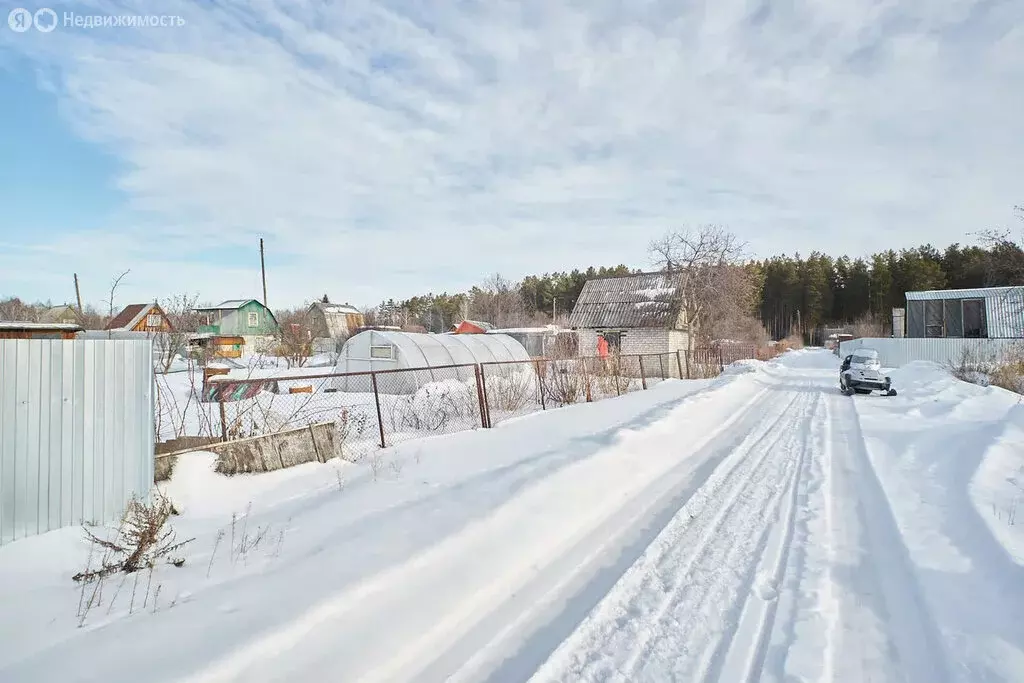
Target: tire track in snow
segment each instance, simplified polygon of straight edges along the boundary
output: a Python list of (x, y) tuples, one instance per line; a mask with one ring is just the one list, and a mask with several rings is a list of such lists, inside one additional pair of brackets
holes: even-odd
[[(793, 451), (800, 447), (802, 423), (808, 422), (812, 392), (801, 390), (773, 416), (766, 414), (731, 458), (729, 468), (721, 468), (687, 505), (591, 615), (536, 674), (535, 680), (602, 680), (633, 681), (652, 677), (639, 671), (652, 663), (660, 668), (655, 679), (692, 680), (703, 668), (709, 674), (715, 665), (714, 654), (718, 640), (704, 629), (717, 613), (720, 605), (742, 604), (753, 583), (753, 574), (768, 537), (771, 513), (778, 508), (786, 487), (773, 486), (795, 475)], [(726, 610), (725, 621), (739, 612)], [(674, 575), (674, 583), (664, 581), (667, 575)]]
[[(612, 447), (607, 454), (576, 464), (536, 484), (490, 514), (442, 542), (396, 566), (330, 596), (308, 612), (250, 642), (185, 679), (191, 683), (221, 683), (263, 671), (278, 660), (290, 668), (299, 667), (292, 677), (305, 680), (305, 673), (319, 673), (317, 666), (333, 667), (324, 657), (338, 656), (330, 651), (308, 651), (322, 661), (307, 661), (287, 651), (306, 645), (307, 638), (334, 625), (339, 633), (349, 633), (361, 613), (388, 612), (407, 595), (429, 593), (442, 578), (466, 572), (465, 584), (456, 602), (446, 602), (429, 627), (413, 636), (377, 666), (363, 671), (361, 680), (410, 680), (409, 676), (456, 640), (466, 637), (476, 622), (510, 600), (526, 584), (571, 547), (587, 539), (611, 521), (625, 507), (650, 495), (651, 489), (666, 484), (660, 479), (675, 472), (671, 467), (664, 471), (639, 469), (634, 481), (616, 481), (614, 472), (602, 476), (618, 486), (592, 494), (605, 498), (574, 514), (568, 514), (575, 501), (559, 496), (584, 472), (599, 477), (606, 461), (620, 459), (621, 447)], [(700, 455), (735, 427), (758, 415), (752, 409), (762, 401), (769, 390), (761, 388), (734, 408), (729, 419), (698, 440), (679, 466), (691, 471), (700, 464)], [(512, 549), (502, 540), (533, 518), (544, 504), (554, 514), (531, 546)], [(467, 558), (509, 556), (503, 572), (476, 575)], [(592, 539), (591, 545), (603, 549), (608, 537)], [(663, 420), (648, 428), (664, 430)], [(670, 478), (669, 483), (679, 483), (682, 473)], [(607, 493), (622, 494), (609, 500)], [(360, 664), (349, 660), (347, 666)]]
[[(829, 402), (839, 408), (829, 413), (832, 436), (830, 478), (829, 527), (837, 548), (844, 542), (859, 541), (859, 564), (851, 566), (850, 557), (834, 556), (832, 564), (832, 592), (838, 609), (831, 626), (825, 668), (828, 681), (895, 680), (947, 683), (951, 677), (941, 633), (927, 606), (908, 551), (886, 495), (871, 460), (860, 425), (854, 397), (834, 395)], [(875, 615), (867, 616), (860, 601), (877, 601)], [(883, 628), (877, 635), (885, 642), (871, 643), (871, 629)], [(877, 652), (886, 650), (890, 650), (887, 660), (880, 662)], [(836, 591), (841, 586), (853, 594)], [(851, 650), (861, 652), (860, 656), (851, 656)]]
[[(779, 602), (779, 594), (792, 547), (796, 524), (800, 487), (809, 459), (805, 440), (794, 466), (780, 514), (781, 523), (772, 526), (764, 558), (771, 566), (761, 575), (756, 595), (748, 592), (739, 623), (721, 643), (728, 651), (721, 666), (715, 669), (713, 678), (725, 682), (755, 683), (762, 678)], [(820, 431), (820, 419), (825, 397), (820, 395), (803, 424), (808, 438)], [(736, 640), (745, 646), (737, 652), (731, 647)]]

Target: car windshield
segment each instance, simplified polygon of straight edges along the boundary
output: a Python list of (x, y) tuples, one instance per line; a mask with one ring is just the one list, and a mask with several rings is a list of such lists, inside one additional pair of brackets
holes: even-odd
[(877, 359), (871, 356), (865, 355), (854, 355), (850, 361), (854, 364), (872, 364), (877, 362)]

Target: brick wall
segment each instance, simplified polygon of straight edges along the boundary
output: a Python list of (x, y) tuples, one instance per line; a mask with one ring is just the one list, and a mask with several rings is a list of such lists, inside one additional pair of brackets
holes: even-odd
[(625, 355), (665, 353), (669, 350), (669, 330), (657, 328), (636, 328), (627, 330), (622, 342), (621, 353)]
[[(688, 342), (687, 332), (658, 328), (633, 328), (627, 330), (623, 339), (621, 353), (628, 355), (637, 354), (654, 354), (686, 350)], [(579, 356), (593, 356), (597, 354), (597, 331), (590, 329), (577, 330), (579, 342)]]

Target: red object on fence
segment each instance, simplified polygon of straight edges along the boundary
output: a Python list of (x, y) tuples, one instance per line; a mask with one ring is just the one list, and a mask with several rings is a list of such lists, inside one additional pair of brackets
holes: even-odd
[(606, 339), (602, 336), (598, 336), (597, 349), (599, 357), (603, 359), (608, 357), (609, 353), (608, 348), (608, 343)]

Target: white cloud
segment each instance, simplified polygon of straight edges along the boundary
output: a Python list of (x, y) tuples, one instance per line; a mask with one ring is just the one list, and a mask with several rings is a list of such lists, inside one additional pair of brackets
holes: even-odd
[[(671, 3), (508, 1), (466, 3), (348, 2), (335, 4), (238, 0), (233, 3), (164, 3), (159, 12), (185, 17), (184, 28), (60, 30), (25, 40), (3, 39), (55, 74), (70, 126), (115, 153), (127, 166), (118, 184), (131, 197), (130, 212), (104, 235), (68, 235), (75, 248), (41, 254), (14, 247), (0, 264), (25, 274), (78, 269), (104, 281), (122, 264), (133, 269), (132, 295), (149, 298), (188, 286), (212, 300), (258, 293), (257, 236), (268, 238), (272, 300), (295, 304), (324, 292), (367, 304), (381, 297), (463, 288), (496, 270), (510, 275), (623, 261), (644, 266), (646, 242), (673, 225), (713, 221), (729, 225), (762, 254), (818, 249), (859, 253), (895, 246), (965, 241), (967, 232), (1006, 221), (1013, 204), (1023, 202), (1024, 4), (991, 0), (918, 2), (890, 0)], [(97, 1), (74, 10), (82, 14), (152, 13), (151, 4)]]

